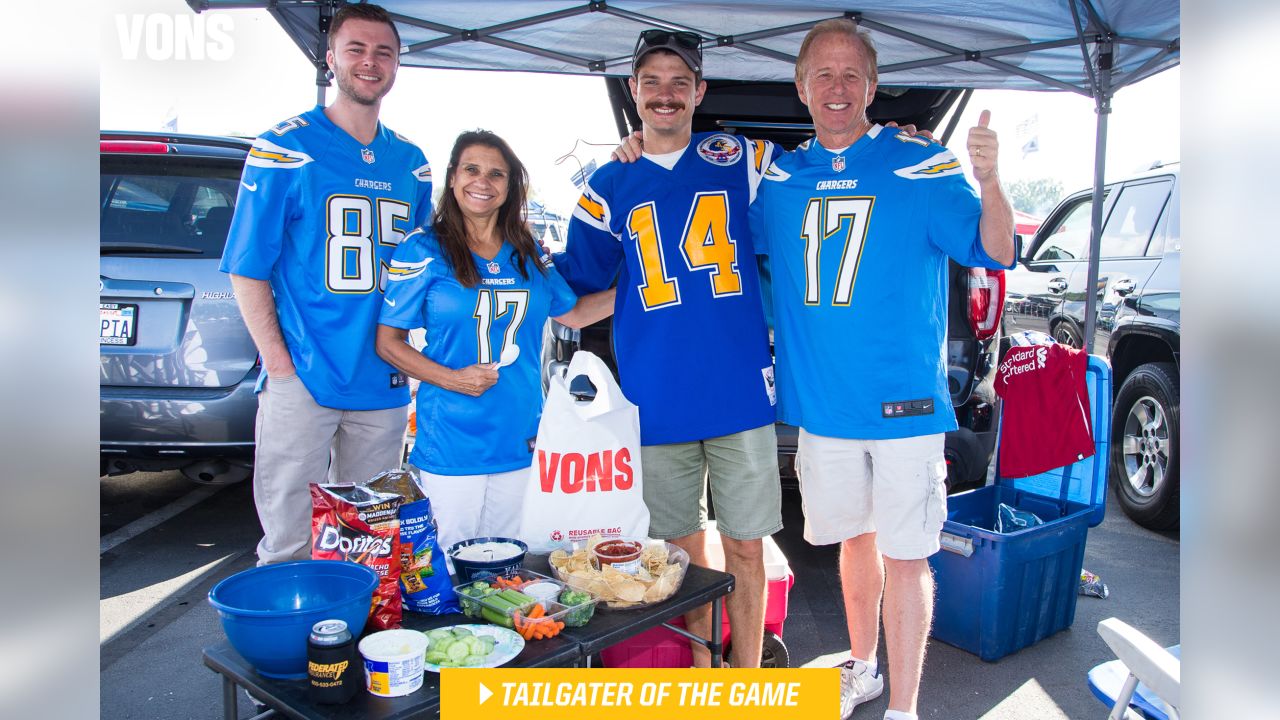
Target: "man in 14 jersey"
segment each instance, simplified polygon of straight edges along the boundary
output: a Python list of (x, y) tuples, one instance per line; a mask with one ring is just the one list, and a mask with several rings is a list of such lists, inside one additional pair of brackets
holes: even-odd
[(386, 11), (374, 5), (345, 5), (332, 19), (327, 60), (340, 90), (334, 102), (285, 121), (259, 137), (248, 155), (221, 269), (230, 274), (241, 312), (262, 358), (265, 383), (260, 387), (254, 484), (255, 500), (264, 535), (257, 548), (259, 565), (310, 557), (310, 506), (308, 482), (361, 481), (400, 463), (409, 396), (405, 377), (375, 354), (374, 336), (391, 254), (407, 232), (427, 221), (430, 211), (431, 173), (422, 150), (378, 123), (380, 103), (393, 84), (398, 66), (399, 34)]
[(842, 717), (848, 718), (857, 704), (881, 695), (884, 684), (875, 665), (882, 594), (891, 685), (888, 719), (913, 719), (931, 613), (933, 585), (926, 557), (938, 550), (945, 509), (944, 433), (956, 427), (945, 372), (944, 342), (947, 323), (947, 256), (967, 266), (1010, 267), (1015, 259), (1012, 211), (1000, 185), (996, 165), (998, 145), (985, 111), (967, 142), (980, 197), (976, 197), (952, 153), (927, 139), (870, 124), (865, 112), (877, 89), (875, 49), (853, 22), (844, 19), (819, 22), (802, 43), (796, 70), (796, 89), (812, 115), (817, 135), (769, 167), (752, 210), (754, 238), (771, 263), (780, 420), (799, 427), (798, 470), (806, 519), (805, 538), (815, 544), (841, 543), (840, 569), (853, 658), (842, 666)]
[[(651, 30), (641, 33), (634, 56), (631, 88), (643, 125), (644, 157), (633, 164), (608, 163), (591, 176), (571, 222), (566, 252), (555, 263), (578, 294), (603, 290), (617, 277), (613, 338), (622, 390), (640, 409), (644, 495), (651, 514), (650, 536), (667, 539), (687, 550), (693, 563), (705, 564), (706, 486), (709, 477), (728, 571), (737, 576), (737, 588), (728, 600), (728, 614), (735, 630), (732, 657), (734, 666), (758, 666), (761, 652), (765, 582), (762, 538), (781, 529), (780, 489), (777, 474), (773, 373), (746, 211), (772, 155), (772, 146), (721, 133), (692, 135), (692, 112), (703, 96), (700, 41), (696, 34)], [(705, 638), (711, 635), (708, 610), (689, 615), (690, 628)], [(694, 646), (696, 665), (711, 661), (705, 648)]]

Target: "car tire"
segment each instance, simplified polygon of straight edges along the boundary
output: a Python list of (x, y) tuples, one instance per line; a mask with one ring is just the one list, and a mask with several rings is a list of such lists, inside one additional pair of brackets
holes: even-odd
[(1059, 344), (1078, 349), (1083, 347), (1083, 343), (1081, 339), (1081, 335), (1071, 321), (1063, 320), (1056, 324), (1052, 331), (1052, 337)]
[(1169, 530), (1179, 526), (1180, 472), (1179, 454), (1180, 422), (1180, 383), (1175, 364), (1162, 362), (1141, 365), (1129, 374), (1116, 397), (1113, 412), (1110, 476), (1116, 497), (1125, 513), (1138, 524), (1153, 530)]

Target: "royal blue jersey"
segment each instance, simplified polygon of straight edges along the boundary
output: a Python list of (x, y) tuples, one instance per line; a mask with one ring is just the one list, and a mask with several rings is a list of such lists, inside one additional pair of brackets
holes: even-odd
[(842, 153), (831, 153), (813, 138), (775, 162), (767, 171), (751, 215), (759, 248), (770, 256), (780, 419), (817, 435), (857, 439), (903, 438), (956, 429), (946, 374), (948, 256), (965, 266), (1001, 267), (984, 252), (979, 235), (980, 202), (953, 155), (935, 142), (876, 126)]
[(773, 373), (747, 211), (774, 146), (722, 134), (695, 134), (672, 170), (645, 158), (629, 164), (610, 162), (592, 175), (571, 220), (566, 251), (556, 262), (568, 283), (581, 294), (606, 289), (617, 276), (613, 341), (622, 390), (639, 409), (643, 445), (702, 440), (773, 423)]
[(406, 234), (430, 218), (431, 172), (420, 148), (379, 124), (374, 142), (364, 146), (327, 118), (320, 106), (270, 130), (255, 140), (246, 162), (221, 267), (222, 271), (271, 282), (280, 328), (300, 378), (318, 405), (345, 410), (374, 410), (406, 405), (409, 399), (405, 377), (376, 355), (374, 337), (391, 255)]
[(498, 382), (476, 398), (423, 382), (417, 395), (417, 434), (410, 462), (428, 472), (444, 475), (466, 475), (504, 472), (530, 466), (543, 401), (540, 368), (543, 329), (548, 318), (562, 315), (573, 308), (577, 299), (545, 255), (546, 276), (530, 261), (526, 263), (527, 280), (518, 270), (518, 254), (506, 243), (491, 262), (473, 254), (480, 280), (476, 287), (466, 288), (458, 281), (433, 230), (413, 233), (396, 251), (379, 323), (408, 330), (424, 327), (427, 333), (423, 355), (446, 368), (458, 369), (479, 363), (498, 363), (506, 346), (517, 345), (521, 351), (513, 364), (500, 368)]

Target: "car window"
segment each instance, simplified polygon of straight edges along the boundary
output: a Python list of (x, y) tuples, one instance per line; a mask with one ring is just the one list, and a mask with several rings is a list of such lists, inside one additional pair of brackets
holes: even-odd
[(1033, 257), (1033, 261), (1074, 260), (1083, 259), (1087, 256), (1091, 224), (1092, 198), (1084, 198), (1071, 208), (1067, 212), (1042, 242)]
[(101, 246), (104, 253), (123, 255), (172, 254), (193, 257), (221, 257), (233, 211), (240, 169), (237, 163), (163, 160), (133, 157), (103, 156), (102, 160), (101, 199)]
[(1169, 180), (1130, 185), (1123, 188), (1114, 203), (1101, 239), (1101, 257), (1106, 258), (1139, 257), (1145, 254), (1155, 226), (1164, 208), (1172, 184)]

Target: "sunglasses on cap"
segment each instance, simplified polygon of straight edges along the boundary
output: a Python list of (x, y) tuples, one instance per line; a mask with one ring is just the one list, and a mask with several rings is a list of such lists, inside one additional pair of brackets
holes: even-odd
[(701, 70), (702, 53), (701, 49), (702, 39), (697, 33), (686, 31), (672, 31), (660, 29), (651, 29), (640, 32), (633, 55), (633, 69), (638, 66), (644, 55), (653, 50), (666, 49), (676, 53), (697, 73)]

